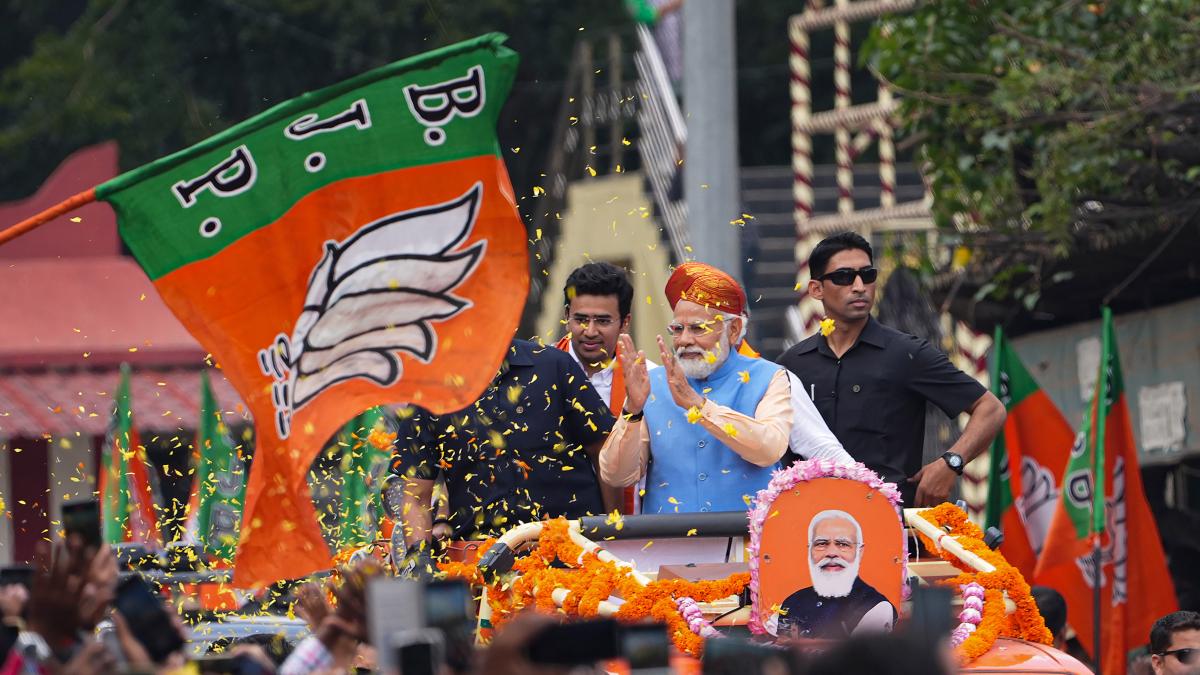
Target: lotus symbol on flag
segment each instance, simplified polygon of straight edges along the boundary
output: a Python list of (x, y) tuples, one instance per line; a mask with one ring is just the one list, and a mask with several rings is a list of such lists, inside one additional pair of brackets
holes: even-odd
[(304, 306), (291, 335), (279, 334), (272, 345), (258, 352), (261, 372), (275, 380), (272, 390), (279, 438), (289, 437), (292, 415), (328, 388), (349, 379), (364, 378), (384, 387), (397, 383), (404, 374), (399, 352), (407, 352), (426, 364), (435, 357), (438, 337), (429, 322), (449, 319), (470, 307), (471, 302), (450, 293), (474, 272), (483, 258), (487, 240), (456, 250), (471, 234), (478, 212), (483, 185), (477, 181), (465, 194), (448, 202), (392, 214), (365, 225), (343, 241), (326, 241), (323, 257), (310, 275)]

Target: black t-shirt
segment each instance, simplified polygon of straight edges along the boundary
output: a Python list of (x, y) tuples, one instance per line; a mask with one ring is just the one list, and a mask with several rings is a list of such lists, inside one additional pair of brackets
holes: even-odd
[(818, 333), (793, 346), (779, 359), (779, 363), (797, 375), (830, 429), (852, 457), (865, 464), (887, 481), (896, 483), (906, 504), (912, 503), (916, 488), (905, 481), (921, 468), (926, 401), (932, 402), (952, 418), (966, 410), (987, 391), (980, 383), (951, 364), (946, 355), (923, 340), (883, 325), (870, 317), (857, 342), (839, 359), (833, 353), (824, 337)]
[(450, 521), (456, 540), (498, 535), (519, 523), (561, 516), (573, 518), (604, 513), (597, 477), (582, 446), (604, 440), (615, 420), (579, 366), (566, 352), (515, 339), (500, 372), (477, 402), (453, 414), (437, 416), (421, 410), (403, 422), (391, 471), (398, 475), (433, 480), (440, 474), (445, 478), (451, 512)]

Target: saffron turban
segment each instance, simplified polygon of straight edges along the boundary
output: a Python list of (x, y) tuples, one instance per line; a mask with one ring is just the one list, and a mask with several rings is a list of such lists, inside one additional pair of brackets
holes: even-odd
[(666, 283), (665, 292), (669, 305), (673, 310), (680, 300), (686, 300), (710, 308), (727, 312), (734, 315), (741, 315), (745, 313), (747, 302), (745, 291), (732, 277), (711, 265), (695, 262), (688, 262), (676, 268)]

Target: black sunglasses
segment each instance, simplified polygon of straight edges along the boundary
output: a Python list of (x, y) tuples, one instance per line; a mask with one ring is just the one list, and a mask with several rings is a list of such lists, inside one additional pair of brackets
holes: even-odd
[(878, 274), (878, 270), (872, 266), (859, 269), (842, 268), (829, 272), (817, 277), (816, 280), (821, 281), (829, 280), (836, 285), (841, 286), (848, 286), (853, 284), (856, 276), (860, 276), (865, 284), (870, 284), (876, 281)]
[(1200, 649), (1196, 648), (1183, 648), (1166, 651), (1160, 653), (1164, 658), (1173, 654), (1183, 665), (1190, 665), (1195, 661), (1198, 654), (1200, 654)]

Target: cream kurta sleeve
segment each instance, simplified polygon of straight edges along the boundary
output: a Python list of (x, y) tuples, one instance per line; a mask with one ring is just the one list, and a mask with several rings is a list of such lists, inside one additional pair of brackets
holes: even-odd
[(634, 485), (644, 474), (648, 461), (650, 449), (649, 432), (644, 420), (631, 423), (625, 415), (619, 415), (600, 452), (599, 459), (601, 480), (609, 485), (623, 487)]
[(718, 440), (732, 449), (745, 460), (763, 468), (777, 463), (787, 450), (793, 421), (793, 407), (791, 397), (791, 384), (785, 369), (781, 369), (774, 374), (762, 399), (757, 406), (753, 418), (707, 399), (700, 411), (701, 415), (699, 423)]

